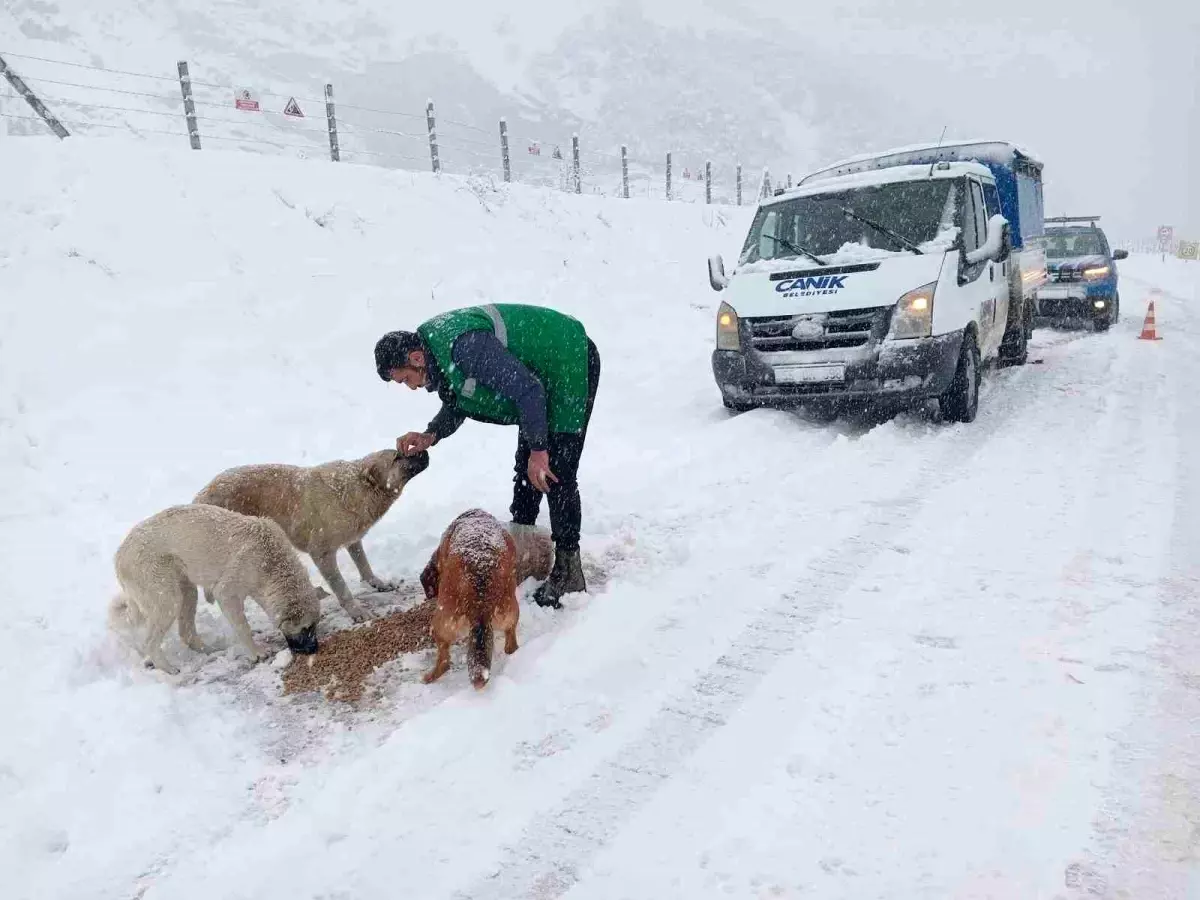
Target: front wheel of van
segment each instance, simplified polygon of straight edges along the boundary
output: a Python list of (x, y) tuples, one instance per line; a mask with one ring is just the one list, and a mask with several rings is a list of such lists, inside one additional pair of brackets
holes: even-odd
[(948, 389), (938, 399), (943, 418), (948, 421), (967, 423), (974, 421), (978, 410), (979, 396), (979, 388), (981, 377), (979, 352), (973, 333), (968, 331), (964, 335), (955, 374)]

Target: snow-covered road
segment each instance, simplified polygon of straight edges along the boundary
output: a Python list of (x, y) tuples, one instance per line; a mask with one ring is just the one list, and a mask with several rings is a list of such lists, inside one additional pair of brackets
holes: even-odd
[[(0, 330), (3, 589), (11, 611), (0, 641), (7, 691), (0, 700), (0, 864), (17, 898), (659, 898), (670, 897), (969, 898), (1200, 897), (1200, 620), (1196, 611), (1200, 538), (1200, 353), (1198, 266), (1140, 257), (1122, 265), (1123, 320), (1107, 334), (1039, 330), (1029, 366), (988, 374), (976, 423), (946, 427), (913, 412), (889, 421), (820, 424), (787, 412), (724, 413), (708, 369), (715, 301), (703, 274), (708, 252), (736, 252), (747, 212), (583, 198), (240, 155), (131, 152), (104, 144), (35, 154), (9, 141), (2, 152), (32, 177), (0, 188)], [(357, 456), (428, 420), (434, 401), (379, 383), (368, 359), (377, 334), (481, 297), (551, 303), (583, 318), (599, 345), (605, 368), (583, 468), (585, 556), (605, 574), (593, 595), (556, 614), (522, 603), (521, 648), (477, 695), (459, 665), (433, 688), (419, 684), (420, 655), (389, 672), (384, 703), (371, 712), (340, 712), (313, 698), (280, 698), (277, 672), (224, 653), (206, 661), (169, 642), (185, 670), (178, 685), (136, 668), (103, 631), (113, 549), (133, 522), (190, 494), (228, 464)], [(513, 436), (508, 430), (466, 425), (366, 541), (378, 572), (412, 578), (450, 518), (472, 504), (505, 513)], [(1163, 342), (1135, 340), (1153, 288)], [(216, 614), (202, 610), (201, 633), (228, 634)]]

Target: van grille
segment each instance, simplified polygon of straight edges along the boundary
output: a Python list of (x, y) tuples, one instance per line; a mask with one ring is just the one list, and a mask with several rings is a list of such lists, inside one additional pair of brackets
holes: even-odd
[[(892, 306), (846, 310), (800, 316), (782, 316), (747, 318), (751, 347), (758, 352), (812, 351), (816, 350), (850, 348), (864, 345), (873, 337), (878, 340), (887, 334)], [(821, 327), (820, 334), (814, 328), (812, 336), (795, 337), (792, 332), (798, 324), (806, 321)]]

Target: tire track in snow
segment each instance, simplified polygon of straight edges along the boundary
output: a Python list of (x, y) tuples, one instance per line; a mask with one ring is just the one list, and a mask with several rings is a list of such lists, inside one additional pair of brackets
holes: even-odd
[[(1020, 400), (1050, 401), (1049, 392), (1029, 389), (1034, 369), (1008, 369), (993, 381), (993, 404), (985, 418), (947, 434), (944, 447), (919, 469), (910, 489), (897, 499), (873, 506), (874, 516), (858, 532), (808, 563), (798, 575), (794, 588), (780, 595), (742, 630), (715, 661), (665, 703), (636, 738), (594, 769), (583, 784), (568, 794), (556, 808), (537, 815), (516, 841), (504, 849), (492, 872), (455, 897), (474, 900), (523, 897), (552, 898), (562, 896), (583, 878), (588, 862), (616, 836), (622, 826), (676, 773), (705, 741), (720, 729), (767, 675), (853, 586), (858, 576), (906, 526), (936, 483), (960, 476), (996, 432), (1023, 409)], [(1002, 381), (1005, 394), (995, 395)]]
[[(1158, 582), (1153, 613), (1157, 626), (1154, 642), (1145, 654), (1136, 654), (1134, 667), (1141, 670), (1140, 703), (1133, 723), (1114, 735), (1119, 781), (1106, 791), (1107, 805), (1096, 821), (1090, 848), (1064, 872), (1069, 898), (1149, 897), (1178, 898), (1200, 896), (1200, 880), (1194, 865), (1197, 841), (1196, 822), (1200, 820), (1200, 760), (1195, 741), (1195, 723), (1200, 720), (1200, 623), (1193, 609), (1200, 582), (1195, 550), (1200, 533), (1200, 474), (1183, 442), (1199, 410), (1194, 391), (1200, 369), (1185, 341), (1145, 348), (1157, 356), (1154, 382), (1144, 377), (1138, 391), (1122, 393), (1132, 421), (1130, 455), (1138, 460), (1140, 472), (1123, 474), (1138, 490), (1157, 480), (1167, 483), (1175, 496), (1165, 574)], [(1195, 317), (1185, 307), (1177, 333), (1181, 339), (1196, 334)]]
[[(957, 783), (919, 766), (889, 768), (909, 739), (935, 747), (939, 735), (964, 738), (981, 751), (988, 747), (975, 736), (987, 733), (993, 718), (979, 716), (978, 701), (945, 718), (905, 705), (929, 670), (920, 653), (902, 651), (911, 639), (935, 648), (965, 637), (963, 669), (987, 668), (1002, 675), (1011, 661), (1011, 646), (999, 653), (993, 640), (967, 647), (1009, 614), (1002, 600), (984, 615), (957, 602), (970, 596), (976, 571), (1007, 566), (997, 557), (978, 559), (983, 547), (1038, 548), (1040, 528), (1013, 528), (1012, 515), (1049, 472), (1056, 474), (1080, 511), (1092, 493), (1096, 467), (1062, 466), (1062, 457), (1044, 455), (1045, 472), (1019, 450), (1052, 446), (1067, 458), (1088, 458), (1092, 444), (1114, 445), (1110, 424), (1125, 422), (1124, 405), (1097, 410), (1107, 375), (1121, 376), (1115, 341), (1104, 338), (1077, 345), (1083, 363), (1043, 370), (1052, 377), (1041, 388), (1050, 400), (1038, 413), (1011, 421), (971, 463), (974, 470), (1003, 468), (1008, 477), (983, 479), (974, 501), (980, 521), (955, 531), (928, 527), (955, 514), (963, 493), (973, 494), (972, 476), (940, 485), (904, 532), (916, 552), (900, 558), (878, 556), (859, 584), (893, 585), (869, 611), (860, 607), (861, 595), (822, 620), (801, 646), (820, 648), (816, 660), (802, 650), (784, 658), (736, 714), (736, 733), (715, 733), (706, 747), (604, 849), (568, 897), (693, 896), (724, 891), (730, 896), (768, 896), (772, 886), (783, 895), (803, 884), (814, 897), (889, 895), (882, 883), (904, 897), (960, 897), (941, 878), (963, 861), (948, 854), (937, 863), (937, 810), (978, 811), (982, 821), (996, 821), (968, 804), (946, 807), (946, 786), (975, 784), (988, 767), (971, 757), (956, 773)], [(831, 775), (814, 791), (788, 793), (789, 777), (780, 782), (762, 773), (782, 772), (782, 759), (796, 755)], [(806, 841), (807, 853), (789, 859), (782, 838), (754, 837), (753, 821), (781, 836), (804, 831), (804, 816), (823, 825), (812, 833), (821, 850)], [(1074, 381), (1086, 366), (1087, 397), (1068, 399), (1057, 388)], [(801, 726), (797, 745), (783, 750), (777, 722)], [(910, 879), (911, 869), (895, 861), (919, 859), (930, 880)], [(1040, 600), (1023, 597), (1010, 605), (1015, 615), (1038, 609)], [(838, 810), (864, 807), (871, 804), (861, 820), (839, 817)], [(697, 813), (732, 803), (714, 822)], [(938, 545), (912, 541), (910, 535), (939, 535)], [(1038, 444), (1037, 431), (1054, 427), (1052, 442)], [(843, 859), (849, 874), (824, 865)], [(940, 573), (925, 591), (921, 586), (930, 571)], [(1079, 526), (1072, 522), (1054, 529), (1059, 535)], [(985, 848), (991, 831), (976, 829)], [(783, 786), (778, 805), (766, 799)], [(912, 832), (914, 819), (929, 831)], [(890, 852), (875, 855), (870, 848), (887, 847)], [(990, 589), (1008, 593), (1005, 582)], [(889, 602), (887, 593), (906, 601)]]

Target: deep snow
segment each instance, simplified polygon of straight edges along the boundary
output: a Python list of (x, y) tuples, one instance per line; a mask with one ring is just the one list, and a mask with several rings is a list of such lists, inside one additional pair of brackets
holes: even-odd
[[(1106, 335), (1039, 330), (1032, 365), (988, 375), (977, 422), (950, 428), (919, 415), (822, 425), (782, 411), (726, 415), (708, 369), (717, 296), (707, 287), (706, 256), (736, 257), (750, 211), (591, 198), (345, 165), (135, 147), (116, 142), (7, 140), (0, 165), (25, 177), (0, 181), (0, 536), (9, 620), (0, 632), (0, 666), (9, 689), (0, 700), (0, 867), (13, 897), (773, 897), (1196, 897), (1199, 632), (1194, 614), (1200, 473), (1191, 448), (1196, 436), (1197, 266), (1150, 257), (1122, 263), (1124, 319)], [(185, 671), (177, 682), (143, 670), (104, 629), (113, 550), (138, 519), (188, 498), (222, 467), (251, 462), (305, 463), (360, 456), (429, 421), (437, 401), (378, 381), (370, 352), (379, 333), (479, 299), (553, 304), (582, 318), (602, 352), (604, 371), (582, 470), (585, 557), (604, 577), (556, 614), (522, 602), (521, 650), (498, 661), (486, 692), (473, 692), (460, 665), (431, 688), (418, 683), (424, 655), (395, 667), (378, 710), (354, 714), (308, 698), (280, 698), (278, 671), (226, 652), (205, 660), (167, 640)], [(506, 515), (516, 430), (465, 424), (365, 541), (377, 574), (413, 581), (449, 521), (472, 505)], [(1156, 286), (1161, 343), (1135, 341), (1147, 291)], [(201, 636), (229, 644), (229, 631), (213, 609), (201, 609)], [(327, 628), (348, 623), (327, 598)]]

